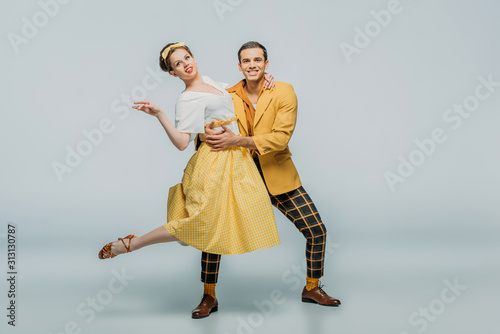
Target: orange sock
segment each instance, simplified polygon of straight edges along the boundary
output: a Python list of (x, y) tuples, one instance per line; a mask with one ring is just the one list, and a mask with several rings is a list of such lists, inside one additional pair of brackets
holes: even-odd
[(318, 286), (319, 279), (312, 278), (306, 277), (306, 290), (309, 291), (313, 289)]
[(210, 284), (204, 283), (204, 291), (203, 295), (208, 294), (214, 298), (215, 298), (215, 288), (216, 284)]

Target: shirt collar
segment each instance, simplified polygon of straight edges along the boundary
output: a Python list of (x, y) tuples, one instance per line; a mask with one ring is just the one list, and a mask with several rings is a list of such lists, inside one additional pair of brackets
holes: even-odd
[[(226, 90), (230, 93), (236, 93), (243, 101), (249, 105), (253, 105), (250, 101), (244, 89), (244, 88), (246, 84), (246, 79), (243, 79), (235, 85)], [(261, 89), (260, 87), (259, 95), (259, 99), (264, 89), (262, 84)]]

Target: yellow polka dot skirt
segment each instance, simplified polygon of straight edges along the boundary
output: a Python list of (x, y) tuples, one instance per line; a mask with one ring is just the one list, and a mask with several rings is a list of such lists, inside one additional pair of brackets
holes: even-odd
[(195, 248), (208, 253), (227, 255), (240, 254), (274, 246), (280, 244), (273, 211), (267, 190), (249, 152), (246, 148), (236, 147), (223, 151), (211, 152), (209, 148), (204, 142), (186, 165), (182, 182), (169, 189), (167, 222), (164, 226), (172, 234), (180, 240)]

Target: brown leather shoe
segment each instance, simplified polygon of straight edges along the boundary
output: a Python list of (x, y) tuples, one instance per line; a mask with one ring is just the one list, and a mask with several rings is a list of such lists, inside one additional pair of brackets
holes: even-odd
[(315, 303), (326, 306), (333, 306), (335, 307), (341, 304), (340, 300), (330, 297), (322, 288), (322, 286), (319, 286), (309, 291), (304, 287), (302, 294), (302, 302), (311, 303)]
[(202, 299), (200, 303), (192, 312), (192, 318), (195, 319), (199, 319), (207, 317), (213, 312), (216, 312), (218, 309), (218, 303), (217, 299), (208, 294), (205, 294)]

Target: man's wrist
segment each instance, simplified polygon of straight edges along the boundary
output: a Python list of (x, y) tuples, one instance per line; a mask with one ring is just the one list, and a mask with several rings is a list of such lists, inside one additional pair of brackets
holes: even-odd
[(231, 146), (242, 146), (241, 137), (242, 139), (242, 137), (235, 135), (234, 138), (231, 143)]
[(235, 145), (236, 146), (238, 146), (248, 148), (249, 138), (251, 137), (241, 136), (236, 136)]
[(236, 146), (244, 147), (250, 149), (256, 149), (256, 147), (252, 137), (250, 136), (236, 136), (235, 145)]

